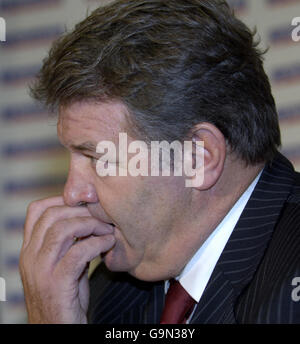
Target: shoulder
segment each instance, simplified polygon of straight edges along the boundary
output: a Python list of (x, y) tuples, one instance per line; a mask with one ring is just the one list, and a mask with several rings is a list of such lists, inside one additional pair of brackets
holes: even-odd
[(297, 204), (300, 205), (300, 174), (299, 172), (295, 172), (295, 180), (292, 191), (287, 201), (287, 203)]
[(252, 281), (240, 297), (238, 304), (236, 308), (238, 319), (244, 323), (300, 323), (300, 305), (292, 296), (295, 285), (295, 278), (300, 277), (300, 174), (295, 172), (295, 181), (292, 191), (289, 196), (282, 209), (279, 219), (275, 228), (268, 247)]
[[(293, 186), (292, 190), (281, 212), (279, 220), (274, 231), (273, 237), (271, 243), (271, 247), (274, 246), (272, 251), (276, 251), (276, 246), (279, 250), (279, 241), (281, 241), (280, 247), (282, 248), (281, 251), (285, 249), (289, 249), (288, 255), (292, 255), (296, 253), (300, 254), (300, 173), (295, 172), (295, 182)], [(295, 245), (295, 253), (293, 249), (291, 250)]]

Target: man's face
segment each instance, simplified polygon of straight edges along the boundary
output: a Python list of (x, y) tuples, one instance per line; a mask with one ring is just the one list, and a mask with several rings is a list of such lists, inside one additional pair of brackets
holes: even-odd
[[(119, 132), (126, 132), (125, 107), (119, 103), (78, 102), (66, 107), (61, 107), (58, 124), (58, 134), (60, 141), (70, 150), (71, 158), (68, 180), (65, 186), (64, 197), (66, 204), (70, 206), (76, 206), (80, 202), (87, 202), (89, 211), (92, 216), (104, 222), (113, 223), (115, 227), (116, 244), (110, 251), (105, 254), (104, 261), (109, 269), (115, 271), (127, 271), (137, 278), (144, 280), (158, 280), (168, 278), (179, 273), (190, 257), (190, 244), (187, 238), (188, 228), (183, 228), (186, 221), (183, 214), (190, 200), (190, 190), (184, 186), (185, 181), (183, 177), (149, 177), (117, 176), (100, 177), (96, 171), (96, 162), (100, 156), (96, 152), (96, 146), (101, 141), (112, 141), (118, 148)], [(128, 144), (135, 139), (128, 137)], [(117, 158), (116, 165), (120, 162)]]

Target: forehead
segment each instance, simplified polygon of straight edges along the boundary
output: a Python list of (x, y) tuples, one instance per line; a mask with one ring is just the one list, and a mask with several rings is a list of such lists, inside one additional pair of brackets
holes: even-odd
[(76, 102), (68, 106), (61, 106), (59, 110), (59, 115), (57, 129), (59, 137), (63, 144), (67, 145), (79, 143), (85, 141), (113, 140), (111, 141), (116, 141), (120, 132), (126, 132), (126, 119), (128, 115), (128, 112), (126, 108), (122, 103), (116, 102), (106, 102), (108, 103), (90, 102)]

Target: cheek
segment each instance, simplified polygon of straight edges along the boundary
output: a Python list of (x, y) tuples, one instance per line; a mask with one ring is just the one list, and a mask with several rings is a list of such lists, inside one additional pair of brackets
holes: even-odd
[(124, 217), (126, 218), (131, 216), (136, 206), (139, 205), (138, 194), (138, 178), (128, 177), (111, 176), (109, 177), (97, 177), (95, 184), (96, 190), (100, 204), (107, 213), (107, 214), (111, 216)]
[(100, 205), (107, 214), (115, 223), (119, 228), (119, 237), (123, 236), (131, 246), (137, 247), (139, 243), (143, 246), (163, 239), (163, 232), (167, 231), (174, 214), (170, 217), (170, 212), (176, 201), (173, 194), (166, 190), (166, 185), (161, 182), (157, 184), (157, 180), (135, 177), (108, 177), (102, 179), (97, 188)]

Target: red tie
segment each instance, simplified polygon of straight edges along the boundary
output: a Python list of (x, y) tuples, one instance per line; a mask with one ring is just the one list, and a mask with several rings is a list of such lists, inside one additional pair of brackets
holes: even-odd
[(177, 280), (172, 279), (170, 282), (170, 286), (166, 295), (165, 304), (162, 315), (160, 320), (160, 324), (185, 324), (187, 320), (191, 314), (194, 306), (196, 302), (185, 290)]

